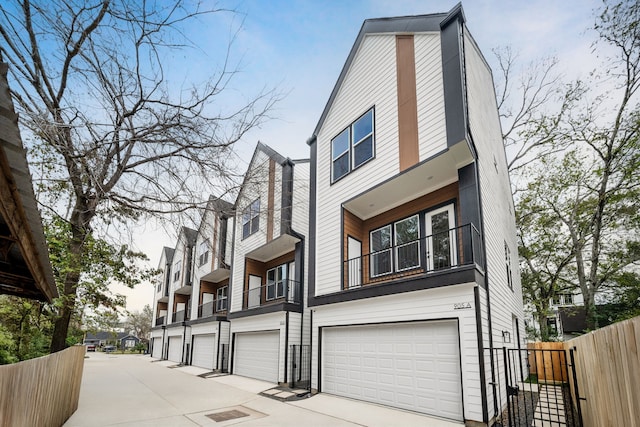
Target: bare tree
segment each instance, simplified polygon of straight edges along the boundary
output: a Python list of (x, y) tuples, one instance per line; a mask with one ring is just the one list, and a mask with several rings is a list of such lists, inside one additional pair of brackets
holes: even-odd
[(142, 311), (138, 311), (130, 312), (125, 325), (129, 330), (133, 331), (136, 337), (146, 342), (148, 342), (153, 318), (153, 311), (149, 305), (145, 305)]
[(236, 69), (230, 62), (230, 49), (220, 53), (223, 63), (207, 82), (179, 89), (169, 84), (168, 74), (173, 71), (165, 62), (167, 54), (178, 51), (184, 53), (194, 46), (186, 35), (188, 26), (217, 13), (234, 13), (230, 11), (201, 8), (199, 3), (178, 0), (170, 3), (120, 0), (82, 0), (46, 1), (16, 0), (0, 4), (0, 55), (10, 66), (14, 99), (23, 127), (29, 131), (29, 153), (36, 177), (40, 177), (38, 192), (47, 214), (61, 217), (70, 224), (72, 236), (67, 247), (72, 260), (60, 285), (62, 298), (51, 346), (52, 352), (64, 348), (70, 319), (73, 312), (87, 238), (96, 227), (117, 222), (124, 224), (146, 213), (157, 214), (182, 211), (206, 203), (206, 195), (212, 191), (222, 194), (234, 144), (266, 118), (278, 95), (272, 91), (264, 91), (245, 101), (226, 94)]
[[(530, 97), (523, 95), (521, 106), (513, 116), (515, 124), (522, 120), (522, 126), (505, 126), (505, 144), (515, 143), (520, 144), (510, 165), (511, 171), (526, 174), (526, 190), (516, 195), (521, 239), (520, 252), (525, 275), (536, 282), (531, 287), (531, 298), (541, 298), (540, 305), (548, 304), (550, 293), (569, 285), (580, 289), (584, 298), (588, 329), (597, 328), (595, 295), (606, 288), (618, 286), (619, 279), (637, 274), (640, 257), (640, 214), (636, 206), (640, 198), (640, 105), (638, 95), (640, 84), (640, 3), (625, 0), (616, 2), (605, 1), (603, 9), (596, 17), (594, 28), (598, 36), (593, 51), (602, 56), (603, 64), (583, 82), (565, 86), (553, 113), (554, 100), (543, 91), (546, 72), (539, 79), (525, 80), (534, 82)], [(503, 70), (510, 70), (509, 60)], [(502, 112), (503, 120), (510, 116)]]
[(523, 65), (518, 62), (518, 56), (510, 46), (492, 49), (499, 65), (495, 83), (499, 114), (501, 121), (504, 145), (508, 155), (508, 170), (513, 174), (537, 159), (561, 150), (556, 140), (566, 115), (584, 92), (582, 85), (578, 82), (570, 85), (563, 83), (562, 76), (558, 69), (558, 59), (554, 57), (542, 58)]

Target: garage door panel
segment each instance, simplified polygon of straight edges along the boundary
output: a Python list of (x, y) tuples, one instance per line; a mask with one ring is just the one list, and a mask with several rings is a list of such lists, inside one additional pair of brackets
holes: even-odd
[(169, 345), (168, 356), (168, 360), (180, 363), (182, 358), (182, 339), (181, 335), (176, 337), (169, 337), (168, 343)]
[(323, 330), (322, 389), (327, 392), (454, 419), (462, 421), (461, 379), (457, 324), (453, 321), (435, 321), (406, 324), (383, 324), (372, 326), (358, 326), (327, 328)]
[(267, 332), (247, 333), (236, 333), (234, 371), (235, 374), (277, 383), (278, 379), (279, 355), (279, 331), (271, 331)]
[(214, 363), (216, 344), (216, 334), (202, 334), (198, 335), (194, 335), (193, 340), (192, 361), (192, 365), (206, 369), (215, 369)]

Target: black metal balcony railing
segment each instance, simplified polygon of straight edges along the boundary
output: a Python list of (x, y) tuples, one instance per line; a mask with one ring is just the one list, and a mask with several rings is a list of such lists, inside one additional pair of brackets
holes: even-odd
[(482, 241), (479, 232), (473, 224), (467, 224), (449, 230), (437, 233), (398, 245), (391, 246), (382, 250), (344, 261), (344, 288), (348, 289), (374, 283), (378, 283), (406, 277), (430, 273), (472, 264), (483, 265)]
[(212, 317), (215, 314), (219, 314), (226, 313), (227, 309), (227, 297), (223, 297), (198, 306), (198, 318)]
[(188, 310), (181, 310), (176, 312), (172, 314), (172, 323), (181, 322), (187, 320), (189, 320), (190, 314), (190, 310), (186, 309)]
[(244, 292), (244, 302), (243, 307), (247, 309), (278, 303), (285, 302), (299, 304), (301, 296), (300, 283), (294, 280), (286, 279), (261, 285), (249, 289)]
[(155, 322), (155, 326), (161, 326), (165, 324), (165, 322), (166, 316), (161, 316), (157, 318), (156, 318)]

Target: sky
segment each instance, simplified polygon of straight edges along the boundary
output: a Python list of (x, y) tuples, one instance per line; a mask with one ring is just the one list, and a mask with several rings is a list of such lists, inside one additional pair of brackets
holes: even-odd
[[(228, 88), (228, 101), (247, 99), (265, 89), (274, 88), (284, 96), (271, 113), (273, 118), (247, 135), (236, 147), (242, 159), (250, 159), (257, 140), (267, 144), (283, 155), (293, 159), (308, 158), (309, 153), (306, 141), (311, 135), (364, 20), (374, 18), (447, 12), (458, 3), (452, 0), (373, 0), (292, 1), (276, 0), (247, 0), (239, 2), (222, 1), (215, 4), (237, 11), (203, 18), (189, 26), (186, 33), (198, 53), (186, 68), (180, 56), (167, 58), (168, 64), (178, 70), (188, 70), (186, 75), (176, 74), (176, 84), (183, 84), (185, 79), (202, 80), (215, 71), (221, 62), (227, 42), (234, 35), (231, 58), (239, 71)], [(601, 2), (594, 0), (517, 0), (507, 1), (469, 0), (462, 3), (468, 27), (490, 65), (495, 70), (497, 63), (492, 53), (493, 48), (509, 46), (518, 54), (518, 62), (524, 66), (542, 57), (554, 56), (559, 59), (559, 68), (567, 80), (584, 77), (598, 65), (598, 61), (592, 54), (594, 11), (601, 7)], [(148, 254), (150, 267), (157, 267), (162, 246), (175, 247), (175, 237), (151, 224), (142, 224), (133, 238), (135, 247)], [(112, 291), (127, 295), (127, 310), (134, 311), (153, 304), (153, 284), (144, 283), (132, 290), (112, 284)]]

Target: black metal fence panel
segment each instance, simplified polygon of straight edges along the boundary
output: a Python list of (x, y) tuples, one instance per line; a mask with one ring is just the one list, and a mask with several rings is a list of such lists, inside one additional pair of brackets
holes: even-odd
[[(520, 349), (503, 348), (492, 350), (493, 367), (490, 374), (493, 386), (493, 406), (493, 410), (490, 409), (490, 418), (494, 419), (493, 427), (582, 427), (580, 403), (572, 397), (571, 389), (573, 388), (575, 397), (579, 395), (577, 391), (578, 383), (572, 380), (575, 376), (575, 368), (568, 353), (564, 350), (542, 349)], [(572, 369), (574, 374), (569, 375)]]
[(221, 360), (220, 361), (220, 371), (223, 373), (228, 373), (229, 357), (229, 344), (221, 344), (220, 355)]
[(290, 353), (289, 364), (290, 364), (289, 369), (290, 387), (310, 390), (310, 345), (290, 345), (289, 348)]

